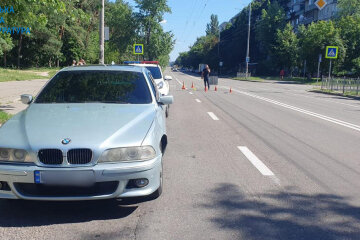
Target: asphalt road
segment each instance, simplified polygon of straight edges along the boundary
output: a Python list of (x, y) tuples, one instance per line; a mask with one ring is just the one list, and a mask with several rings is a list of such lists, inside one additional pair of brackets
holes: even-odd
[[(172, 239), (268, 239), (272, 240), (285, 239), (322, 239), (326, 240), (345, 239), (360, 239), (360, 101), (308, 92), (310, 86), (271, 82), (262, 83), (233, 81), (225, 79), (220, 80), (217, 93), (213, 88), (205, 93), (200, 78), (177, 72), (172, 74), (171, 90), (176, 102), (171, 106), (168, 127), (169, 146), (164, 158), (164, 191), (162, 196), (155, 201), (132, 205), (125, 205), (117, 201), (62, 203), (42, 202), (0, 201), (0, 239)], [(181, 90), (183, 81), (188, 89)], [(190, 88), (193, 82), (197, 90)]]

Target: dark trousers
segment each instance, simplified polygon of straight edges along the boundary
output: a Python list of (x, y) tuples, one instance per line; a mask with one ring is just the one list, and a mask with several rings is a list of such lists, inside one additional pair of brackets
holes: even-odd
[(208, 87), (208, 89), (210, 89), (209, 80), (208, 78), (204, 78), (204, 84), (206, 89), (206, 84)]

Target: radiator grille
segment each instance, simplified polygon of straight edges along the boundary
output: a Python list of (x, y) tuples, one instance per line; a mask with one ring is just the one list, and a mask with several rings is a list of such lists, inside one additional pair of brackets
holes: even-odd
[(38, 153), (38, 157), (41, 163), (48, 165), (59, 165), (63, 163), (63, 155), (61, 150), (57, 149), (41, 149)]
[(69, 150), (67, 154), (67, 159), (69, 164), (73, 164), (77, 165), (86, 164), (90, 163), (92, 159), (92, 150), (90, 149), (71, 149), (73, 150)]

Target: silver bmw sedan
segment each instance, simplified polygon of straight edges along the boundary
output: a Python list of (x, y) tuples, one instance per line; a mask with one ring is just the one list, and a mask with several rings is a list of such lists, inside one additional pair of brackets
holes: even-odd
[(21, 96), (22, 103), (29, 104), (27, 109), (14, 116), (0, 128), (0, 198), (11, 199), (68, 201), (79, 200), (90, 200), (116, 198), (144, 197), (154, 199), (161, 195), (162, 189), (162, 158), (167, 145), (165, 106), (173, 102), (173, 96), (161, 96), (150, 73), (146, 68), (133, 66), (83, 66), (65, 68), (56, 74), (40, 92), (36, 98), (25, 94)]

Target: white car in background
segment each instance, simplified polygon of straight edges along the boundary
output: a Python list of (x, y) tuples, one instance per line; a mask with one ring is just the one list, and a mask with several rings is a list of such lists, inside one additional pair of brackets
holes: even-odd
[[(169, 83), (168, 81), (172, 80), (172, 76), (164, 76), (160, 65), (158, 61), (125, 61), (124, 63), (129, 65), (138, 66), (144, 67), (150, 71), (153, 78), (157, 86), (160, 93), (164, 96), (168, 95), (170, 90)], [(166, 117), (168, 117), (169, 113), (169, 106), (167, 106), (166, 111)]]

